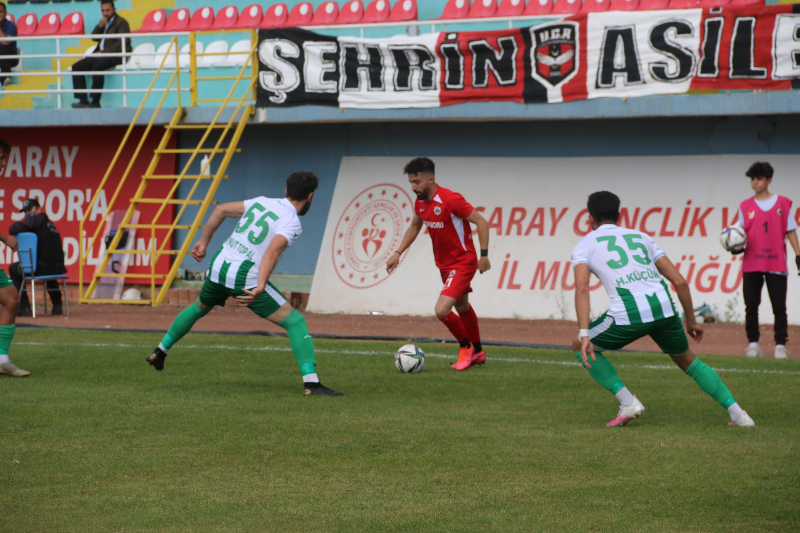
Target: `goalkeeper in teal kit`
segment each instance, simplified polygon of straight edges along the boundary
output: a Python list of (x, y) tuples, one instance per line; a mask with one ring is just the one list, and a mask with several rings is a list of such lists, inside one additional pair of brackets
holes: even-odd
[(286, 197), (280, 199), (259, 197), (241, 202), (232, 202), (217, 206), (210, 218), (199, 241), (193, 246), (192, 255), (199, 262), (205, 257), (208, 243), (225, 218), (231, 217), (240, 219), (234, 231), (212, 258), (205, 282), (197, 300), (179, 314), (159, 345), (145, 360), (157, 370), (162, 370), (170, 348), (192, 329), (195, 322), (207, 314), (214, 306), (223, 305), (229, 297), (234, 297), (240, 306), (246, 306), (258, 315), (287, 330), (292, 349), (303, 376), (305, 395), (338, 396), (342, 394), (322, 386), (317, 376), (314, 346), (304, 318), (295, 311), (269, 279), (283, 251), (297, 240), (302, 232), (299, 216), (303, 216), (309, 209), (319, 180), (313, 173), (293, 173), (287, 180)]

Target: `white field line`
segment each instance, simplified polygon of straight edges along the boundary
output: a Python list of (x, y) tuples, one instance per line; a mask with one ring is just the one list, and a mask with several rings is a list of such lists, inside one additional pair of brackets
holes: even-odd
[[(199, 344), (181, 344), (179, 349), (207, 349), (258, 352), (292, 352), (290, 347), (213, 345)], [(147, 350), (152, 348), (152, 344), (104, 343), (71, 343), (23, 342), (16, 342), (15, 345), (41, 346), (67, 346), (97, 348), (141, 348)], [(567, 361), (517, 358), (491, 357), (487, 359), (496, 362), (538, 364), (572, 366), (581, 366), (577, 361)], [(760, 369), (725, 368), (713, 368), (718, 372), (756, 374), (800, 375), (800, 371)], [(357, 355), (382, 356), (386, 357), (390, 356), (391, 352), (375, 351), (343, 350), (315, 349), (317, 353)], [(658, 370), (679, 370), (676, 365), (633, 364), (623, 363), (614, 366), (625, 368), (636, 368)], [(456, 359), (456, 355), (451, 355), (426, 351), (426, 357), (449, 359)]]

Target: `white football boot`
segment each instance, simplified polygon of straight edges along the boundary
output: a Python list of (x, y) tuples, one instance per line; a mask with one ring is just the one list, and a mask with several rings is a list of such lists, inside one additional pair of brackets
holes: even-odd
[(774, 358), (777, 359), (788, 359), (787, 352), (785, 345), (776, 345), (774, 354)]
[(607, 423), (607, 427), (624, 426), (630, 421), (643, 415), (645, 411), (645, 408), (635, 395), (633, 398), (633, 403), (627, 406), (621, 406), (615, 419)]
[(746, 352), (746, 357), (762, 357), (762, 351), (760, 345), (754, 343), (749, 345), (748, 346)]
[(10, 362), (0, 364), (0, 375), (6, 375), (14, 377), (26, 377), (30, 375), (29, 371), (19, 368), (13, 363), (9, 361)]
[(741, 417), (736, 421), (730, 421), (728, 424), (729, 426), (734, 427), (738, 426), (741, 427), (754, 427), (755, 424), (752, 418), (743, 410)]

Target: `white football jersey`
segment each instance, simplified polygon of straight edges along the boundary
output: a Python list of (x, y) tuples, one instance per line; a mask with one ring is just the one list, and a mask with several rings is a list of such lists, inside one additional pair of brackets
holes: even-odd
[(263, 256), (275, 236), (280, 235), (284, 236), (290, 246), (298, 239), (302, 232), (301, 224), (296, 209), (288, 200), (258, 197), (244, 201), (245, 212), (234, 231), (212, 259), (207, 275), (210, 281), (235, 289), (251, 289), (257, 286), (259, 266)]
[(605, 224), (585, 236), (573, 250), (572, 259), (573, 267), (584, 262), (600, 280), (607, 291), (610, 301), (608, 313), (618, 325), (641, 324), (676, 315), (677, 312), (670, 296), (668, 286), (661, 277), (655, 265), (656, 261), (665, 254), (650, 236), (638, 231), (619, 227), (612, 224)]

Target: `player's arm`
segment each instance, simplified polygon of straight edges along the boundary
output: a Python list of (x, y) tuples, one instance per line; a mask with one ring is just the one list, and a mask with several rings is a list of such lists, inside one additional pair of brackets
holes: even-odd
[(798, 275), (800, 275), (800, 242), (799, 244), (796, 230), (792, 230), (787, 232), (786, 236), (794, 251), (796, 256), (795, 260), (798, 270)]
[(480, 257), (478, 263), (479, 271), (481, 274), (490, 269), (491, 265), (487, 255), (489, 246), (489, 228), (488, 223), (482, 215), (477, 210), (473, 210), (466, 219), (469, 222), (477, 226), (479, 244), (480, 248)]
[(690, 289), (688, 284), (685, 279), (666, 255), (663, 255), (656, 260), (655, 264), (659, 272), (663, 276), (674, 286), (685, 315), (686, 328), (690, 336), (698, 342), (703, 338), (703, 329), (701, 325), (696, 322)]
[(243, 289), (246, 295), (236, 297), (240, 306), (246, 306), (251, 303), (264, 292), (269, 278), (284, 251), (288, 245), (288, 240), (282, 234), (276, 234), (263, 256), (259, 266), (258, 277), (258, 284), (253, 290)]
[(403, 252), (410, 247), (417, 237), (423, 225), (422, 219), (415, 213), (411, 222), (398, 248), (395, 252), (389, 259), (386, 264), (387, 272), (391, 273), (396, 267)]
[(575, 304), (581, 340), (581, 356), (584, 366), (591, 368), (587, 355), (591, 355), (591, 360), (596, 362), (596, 357), (594, 353), (593, 347), (589, 339), (588, 332), (590, 320), (590, 290), (589, 286), (590, 278), (590, 271), (587, 263), (579, 263), (574, 267), (575, 285)]
[(3, 232), (0, 232), (0, 241), (10, 248), (14, 251), (18, 251), (18, 245), (17, 241), (14, 236), (4, 234)]
[(191, 254), (194, 259), (199, 262), (205, 257), (208, 244), (216, 231), (226, 218), (241, 218), (245, 213), (244, 202), (228, 202), (230, 203), (220, 204), (215, 208), (207, 223), (199, 240), (194, 246)]

